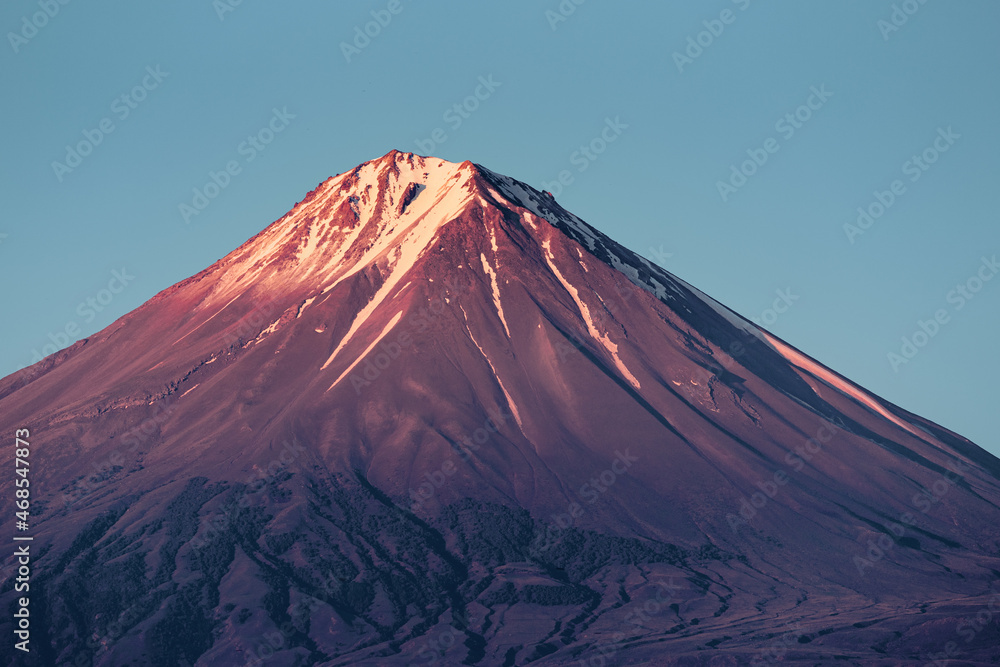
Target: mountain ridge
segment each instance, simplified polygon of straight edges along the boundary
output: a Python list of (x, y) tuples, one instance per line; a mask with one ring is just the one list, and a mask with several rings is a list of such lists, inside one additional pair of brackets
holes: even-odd
[[(408, 664), (427, 642), (453, 631), (465, 638), (444, 649), (446, 664), (570, 664), (606, 650), (651, 664), (685, 664), (706, 654), (744, 661), (764, 655), (778, 619), (803, 628), (793, 643), (803, 659), (867, 661), (873, 653), (898, 658), (930, 653), (950, 639), (948, 625), (983, 603), (1000, 568), (1000, 462), (971, 442), (871, 394), (580, 220), (545, 193), (481, 166), (393, 152), (321, 182), (286, 214), (203, 271), (164, 290), (96, 335), (0, 381), (0, 408), (6, 425), (27, 424), (44, 441), (37, 472), (41, 599), (56, 654), (111, 665), (133, 656), (143, 664), (236, 664), (262, 634), (292, 624), (274, 653), (311, 664)], [(618, 640), (627, 615), (651, 598), (659, 613)], [(87, 645), (126, 612), (130, 620), (106, 649)], [(162, 644), (185, 617), (193, 631), (176, 649)], [(656, 595), (664, 581), (687, 582), (667, 603)], [(979, 633), (969, 650), (988, 657), (989, 633)], [(95, 563), (115, 574), (94, 582)], [(290, 616), (307, 601), (308, 619)], [(911, 500), (928, 489), (935, 502)]]

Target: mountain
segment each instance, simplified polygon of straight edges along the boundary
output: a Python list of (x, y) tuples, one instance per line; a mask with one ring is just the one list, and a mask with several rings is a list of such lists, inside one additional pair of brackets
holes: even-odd
[[(167, 289), (97, 334), (0, 381), (2, 432), (30, 431), (30, 554), (30, 655), (3, 646), (19, 664), (170, 665), (376, 665), (765, 664), (780, 660), (824, 664), (922, 664), (944, 655), (967, 664), (995, 664), (1000, 623), (1000, 460), (958, 435), (880, 399), (626, 248), (561, 207), (551, 196), (471, 162), (452, 163), (395, 151), (323, 182), (286, 215), (202, 272)], [(19, 603), (15, 559), (7, 558), (0, 630), (10, 638)], [(13, 472), (0, 482), (6, 515), (16, 512)], [(5, 470), (15, 469), (13, 442), (3, 453)]]

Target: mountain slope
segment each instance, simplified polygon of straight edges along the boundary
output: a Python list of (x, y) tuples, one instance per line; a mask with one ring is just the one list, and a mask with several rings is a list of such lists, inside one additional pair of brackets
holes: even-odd
[[(283, 664), (566, 664), (595, 657), (651, 664), (687, 664), (711, 654), (743, 663), (772, 654), (815, 660), (925, 659), (955, 639), (961, 618), (986, 607), (1000, 564), (1000, 461), (961, 437), (882, 401), (587, 225), (542, 192), (468, 162), (457, 164), (396, 152), (325, 181), (282, 218), (205, 271), (162, 292), (102, 332), (0, 382), (3, 426), (32, 431), (36, 590), (42, 661), (63, 663), (81, 655), (97, 664), (242, 664), (264, 650)], [(964, 659), (987, 659), (997, 630), (990, 625), (960, 644)], [(8, 579), (2, 602), (15, 598)]]

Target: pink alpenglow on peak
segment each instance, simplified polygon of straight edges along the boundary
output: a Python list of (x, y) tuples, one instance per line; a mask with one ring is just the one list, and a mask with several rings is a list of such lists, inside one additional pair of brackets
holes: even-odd
[[(0, 424), (8, 434), (30, 425), (32, 534), (31, 624), (46, 642), (45, 663), (237, 665), (272, 658), (276, 664), (442, 664), (517, 665), (758, 663), (784, 659), (813, 664), (905, 664), (947, 651), (970, 664), (986, 664), (997, 655), (994, 626), (969, 619), (986, 619), (1000, 568), (1000, 461), (963, 437), (881, 399), (578, 218), (549, 194), (481, 166), (393, 151), (323, 181), (288, 213), (205, 270), (161, 292), (105, 329), (0, 381)], [(0, 592), (0, 606), (12, 607), (22, 594), (10, 587)], [(0, 491), (8, 499), (21, 487), (8, 475)], [(0, 632), (15, 631), (9, 616)]]

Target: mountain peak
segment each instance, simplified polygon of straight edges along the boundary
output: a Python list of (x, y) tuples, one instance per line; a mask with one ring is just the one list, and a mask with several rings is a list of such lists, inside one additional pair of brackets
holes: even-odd
[[(1000, 461), (966, 440), (866, 392), (580, 220), (547, 194), (478, 165), (394, 151), (323, 182), (284, 216), (212, 267), (164, 292), (94, 336), (0, 383), (0, 411), (8, 434), (30, 424), (40, 484), (31, 486), (38, 597), (54, 656), (77, 655), (92, 637), (109, 636), (107, 620), (132, 619), (94, 663), (142, 662), (181, 626), (199, 635), (187, 663), (230, 664), (264, 634), (286, 628), (293, 599), (322, 605), (274, 654), (282, 663), (403, 665), (455, 630), (447, 664), (573, 664), (612, 649), (629, 665), (701, 660), (715, 646), (737, 664), (751, 664), (781, 619), (802, 625), (796, 656), (817, 663), (878, 641), (887, 659), (953, 640), (955, 626), (982, 609), (1000, 566)], [(981, 650), (963, 645), (963, 658), (996, 654), (985, 632)], [(10, 586), (0, 591), (0, 607), (14, 604)], [(667, 599), (650, 589), (670, 581)]]
[(284, 216), (218, 263), (215, 268), (224, 272), (219, 288), (220, 298), (262, 284), (274, 288), (304, 284), (327, 286), (387, 256), (412, 262), (441, 227), (459, 216), (480, 194), (477, 168), (470, 162), (457, 163), (393, 150), (380, 158), (369, 161), (323, 182)]

